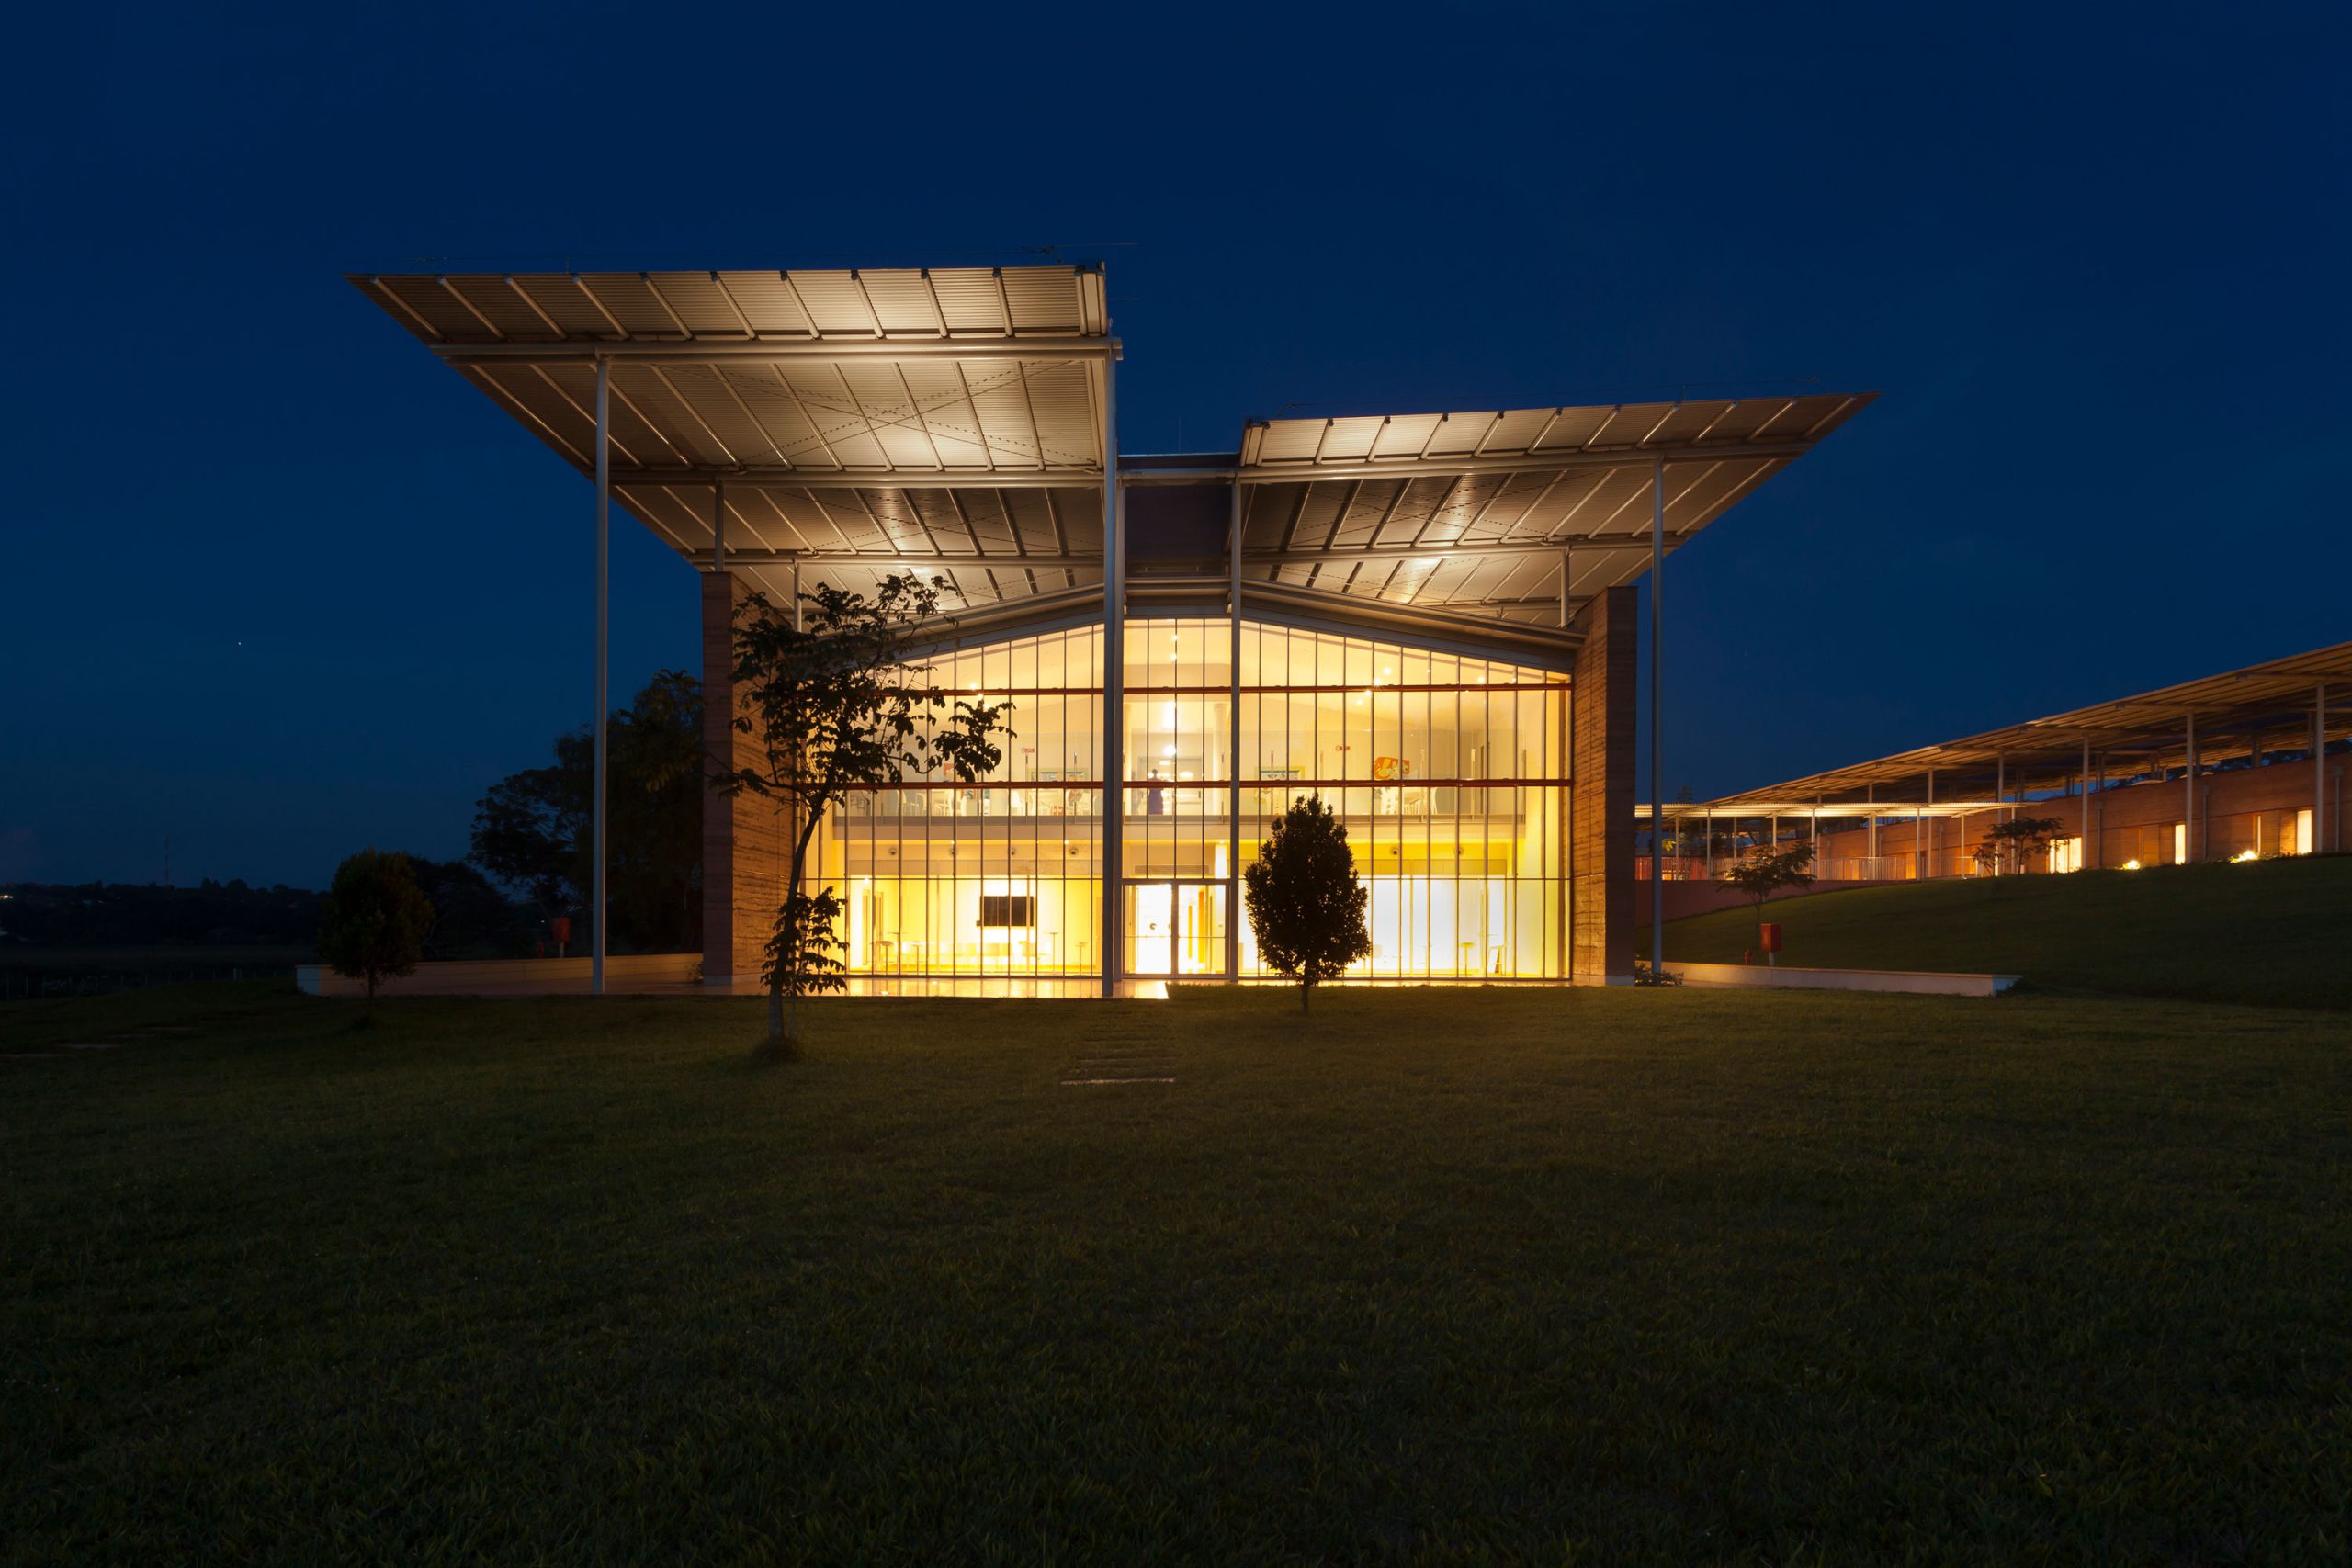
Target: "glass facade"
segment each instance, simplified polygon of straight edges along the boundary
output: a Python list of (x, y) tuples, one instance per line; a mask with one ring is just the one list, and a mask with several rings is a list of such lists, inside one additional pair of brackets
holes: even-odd
[[(1235, 895), (1235, 869), (1254, 858), (1267, 822), (1293, 799), (1317, 792), (1341, 814), (1369, 892), (1374, 953), (1350, 977), (1405, 979), (1555, 979), (1567, 974), (1568, 684), (1556, 671), (1245, 619), (1234, 671), (1232, 625), (1222, 618), (1135, 618), (1125, 626), (1119, 804), (1121, 976), (1211, 978), (1227, 974), (1227, 923), (1236, 922), (1241, 975), (1265, 975)], [(922, 777), (854, 798), (826, 825), (819, 864), (846, 902), (851, 973), (907, 977), (1074, 977), (1102, 973), (1103, 635), (1095, 627), (1012, 639), (940, 657), (934, 677), (960, 692), (1012, 702), (1013, 736), (994, 775), (970, 784)], [(1234, 842), (1234, 791), (1239, 790), (1240, 837)]]
[(938, 657), (931, 678), (960, 694), (1012, 704), (1001, 766), (988, 778), (967, 784), (942, 776), (909, 776), (893, 788), (857, 795), (825, 825), (818, 863), (846, 906), (847, 964), (852, 975), (953, 977), (1086, 976), (1101, 974), (1102, 632), (1098, 626), (1009, 640)]

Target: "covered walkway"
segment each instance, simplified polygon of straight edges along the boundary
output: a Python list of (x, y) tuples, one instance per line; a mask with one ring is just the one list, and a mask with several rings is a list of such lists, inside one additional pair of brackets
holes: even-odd
[(1761, 847), (1811, 844), (1815, 875), (1826, 881), (1888, 881), (1985, 873), (1975, 852), (1991, 825), (2024, 815), (2058, 820), (2052, 844), (2024, 869), (2046, 873), (2344, 852), (2344, 783), (2352, 746), (2352, 642), (2346, 642), (1724, 797), (1667, 807), (1662, 835), (1640, 811), (1637, 875), (1676, 881), (1714, 880), (1726, 866)]

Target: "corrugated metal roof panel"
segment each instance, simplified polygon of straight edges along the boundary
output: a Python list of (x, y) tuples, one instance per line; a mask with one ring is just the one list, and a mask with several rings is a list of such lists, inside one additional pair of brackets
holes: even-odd
[(1641, 445), (1664, 446), (1685, 444), (1697, 439), (1721, 418), (1730, 406), (1721, 400), (1668, 406), (1657, 422), (1646, 429), (1641, 439)]
[(584, 467), (593, 461), (594, 429), (593, 417), (572, 407), (526, 367), (464, 367), (460, 372), (571, 462)]
[(816, 335), (816, 325), (790, 281), (780, 272), (746, 272), (719, 273), (717, 282), (742, 312), (757, 335), (797, 339)]
[(1384, 417), (1374, 416), (1327, 420), (1316, 450), (1317, 460), (1337, 460), (1361, 458), (1369, 456), (1385, 423)]
[(880, 323), (854, 272), (843, 270), (792, 272), (789, 278), (821, 334), (854, 337), (880, 336)]
[(911, 337), (945, 335), (948, 327), (928, 279), (917, 269), (863, 269), (856, 275), (884, 335)]
[(636, 274), (583, 274), (579, 281), (606, 314), (632, 338), (677, 339), (686, 335), (680, 322), (643, 277)]
[(1394, 416), (1384, 420), (1374, 437), (1371, 452), (1374, 457), (1419, 457), (1438, 430), (1443, 416), (1435, 414)]
[(965, 378), (967, 393), (990, 466), (1013, 468), (1039, 468), (1049, 465), (1031, 409), (1020, 367), (984, 367), (980, 374)]
[(929, 279), (940, 313), (950, 333), (957, 335), (1003, 335), (1011, 332), (1011, 321), (1003, 293), (993, 269), (977, 268), (933, 269)]
[(1544, 427), (1525, 446), (1515, 445), (1491, 449), (1525, 450), (1571, 449), (1588, 446), (1614, 421), (1619, 410), (1613, 406), (1575, 407), (1549, 411)]
[(594, 298), (578, 278), (564, 275), (515, 276), (512, 283), (571, 339), (605, 340), (620, 336), (623, 329), (600, 308)]
[(693, 383), (674, 383), (670, 367), (620, 364), (613, 368), (611, 383), (615, 397), (657, 433), (679, 463), (702, 466), (728, 466), (739, 461), (686, 399)]
[(410, 332), (429, 341), (487, 341), (492, 335), (452, 299), (435, 277), (386, 276), (370, 280), (379, 300)]
[(1430, 457), (1463, 456), (1479, 450), (1488, 436), (1499, 427), (1504, 416), (1490, 411), (1437, 415), (1439, 425), (1429, 441), (1427, 451)]
[[(628, 341), (612, 360), (614, 477), (661, 536), (707, 548), (714, 476), (728, 475), (730, 513), (748, 547), (1064, 557), (1101, 548), (1101, 362), (992, 358), (981, 347), (1028, 335), (1102, 334), (1108, 329), (1101, 273), (1068, 267), (912, 269), (430, 276), (351, 279), (409, 332), (449, 353), (481, 344), (554, 353), (459, 361), (460, 371), (577, 467), (591, 466), (595, 349)], [(1646, 569), (1651, 460), (1670, 460), (1669, 527), (1687, 537), (1868, 400), (1811, 393), (1806, 397), (1276, 420), (1244, 431), (1247, 571), (1357, 599), (1464, 609), (1524, 622), (1557, 615), (1558, 546), (1577, 542), (1572, 590), (1579, 595), (1633, 580)], [(970, 567), (978, 593), (1065, 588), (1070, 568)], [(1072, 488), (1052, 491), (950, 488), (997, 472), (1034, 479), (1067, 471)], [(1379, 550), (1378, 557), (1261, 564), (1264, 551)], [(857, 491), (808, 490), (780, 481), (790, 475), (874, 481)], [(976, 357), (936, 354), (941, 336), (971, 341)], [(753, 339), (777, 344), (776, 359), (740, 359)], [(1770, 447), (1705, 463), (1709, 447)], [(650, 489), (632, 475), (667, 475)]]
[(749, 322), (711, 272), (667, 272), (648, 275), (652, 288), (690, 333), (700, 338), (740, 339), (749, 334)]
[(560, 335), (504, 277), (497, 276), (444, 278), (445, 287), (475, 313), (488, 321), (492, 328), (503, 339), (524, 341), (551, 341)]
[(1052, 268), (1007, 268), (1000, 276), (1011, 307), (1015, 334), (1069, 334), (1087, 330), (1081, 296), (1082, 276), (1074, 269)]

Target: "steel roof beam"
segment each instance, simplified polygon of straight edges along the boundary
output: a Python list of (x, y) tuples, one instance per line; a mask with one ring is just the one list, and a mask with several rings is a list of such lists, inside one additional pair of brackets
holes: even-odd
[[(1246, 485), (1298, 484), (1396, 479), (1453, 479), (1479, 473), (1539, 472), (1605, 468), (1648, 469), (1659, 460), (1670, 465), (1735, 461), (1792, 460), (1809, 448), (1781, 445), (1661, 452), (1565, 453), (1540, 457), (1435, 460), (1404, 468), (1393, 464), (1331, 466), (1312, 469), (1127, 470), (1119, 476), (1124, 486), (1237, 482)], [(880, 472), (868, 479), (825, 469), (805, 477), (799, 470), (741, 469), (689, 467), (672, 469), (626, 469), (614, 472), (614, 484), (662, 483), (706, 485), (713, 482), (876, 488), (916, 488), (927, 482), (1091, 486), (1101, 483), (1100, 469), (910, 472)]]
[(686, 468), (617, 470), (611, 478), (615, 489), (675, 485), (703, 490), (719, 482), (728, 486), (832, 491), (978, 489), (1094, 489), (1102, 484), (1101, 469), (887, 471), (866, 473), (829, 469), (803, 470)]
[[(730, 547), (726, 553), (726, 565), (730, 568), (834, 567), (867, 567), (882, 570), (906, 568), (1006, 570), (1102, 570), (1102, 555), (1021, 555), (925, 554), (922, 552), (749, 550)], [(714, 570), (716, 565), (711, 551), (691, 551), (686, 558), (699, 570)]]
[[(1565, 550), (1577, 551), (1614, 549), (1646, 550), (1651, 543), (1648, 528), (1635, 533), (1594, 537), (1574, 535), (1546, 538), (1420, 544), (1408, 547), (1317, 547), (1290, 550), (1248, 550), (1244, 555), (1245, 564), (1268, 565), (1383, 562), (1442, 564), (1448, 558), (1550, 555)], [(1699, 529), (1668, 530), (1663, 538), (1670, 547), (1697, 538)]]
[[(1442, 564), (1450, 558), (1523, 557), (1556, 554), (1564, 549), (1647, 548), (1647, 532), (1598, 541), (1583, 538), (1430, 545), (1409, 549), (1392, 547), (1311, 547), (1294, 550), (1245, 549), (1243, 566), (1262, 568), (1389, 562)], [(739, 566), (798, 563), (823, 566), (885, 566), (898, 563), (948, 568), (1069, 570), (1100, 569), (1101, 554), (1015, 555), (1009, 554), (770, 551), (734, 549), (728, 550), (728, 562)], [(1669, 546), (1695, 538), (1696, 530), (1668, 533)], [(697, 550), (688, 557), (700, 568), (713, 565), (709, 552)], [(1157, 558), (1161, 559), (1206, 560), (1223, 558), (1220, 551), (1215, 556)], [(1139, 576), (1153, 577), (1147, 562)]]
[(996, 359), (1037, 361), (1104, 359), (1118, 356), (1117, 339), (1056, 336), (1031, 338), (871, 338), (684, 341), (673, 339), (477, 343), (435, 342), (426, 345), (439, 359), (457, 366), (499, 363), (590, 364), (601, 359), (658, 365), (695, 365), (717, 361), (820, 361), (852, 359)]
[(1776, 442), (1724, 444), (1644, 448), (1576, 449), (1554, 452), (1452, 457), (1357, 460), (1343, 462), (1248, 465), (1238, 470), (1238, 481), (1245, 484), (1294, 483), (1394, 479), (1445, 478), (1477, 473), (1550, 472), (1557, 470), (1623, 468), (1648, 470), (1660, 461), (1671, 465), (1749, 460), (1793, 460), (1811, 450), (1814, 443), (1805, 439)]

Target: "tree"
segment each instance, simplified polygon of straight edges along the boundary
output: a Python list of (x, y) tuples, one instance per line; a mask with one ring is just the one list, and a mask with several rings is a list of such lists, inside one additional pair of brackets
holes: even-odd
[(1368, 892), (1357, 874), (1344, 826), (1317, 795), (1293, 802), (1282, 818), (1273, 820), (1255, 861), (1244, 870), (1245, 903), (1261, 957), (1276, 971), (1299, 982), (1302, 1012), (1309, 1010), (1312, 987), (1369, 954), (1373, 947), (1366, 921)]
[(910, 573), (885, 576), (874, 597), (822, 584), (800, 595), (800, 625), (757, 592), (738, 606), (734, 676), (742, 703), (733, 728), (754, 740), (752, 761), (717, 773), (712, 785), (724, 793), (758, 795), (785, 811), (791, 851), (786, 889), (768, 946), (769, 1050), (781, 1055), (798, 1043), (800, 997), (845, 987), (833, 927), (842, 905), (832, 890), (806, 891), (808, 852), (824, 816), (855, 792), (944, 772), (968, 784), (999, 766), (1010, 704), (956, 697), (933, 682), (931, 668), (918, 660), (925, 623), (938, 612), (938, 584)]
[(2003, 870), (2021, 872), (2033, 854), (2047, 850), (2063, 826), (2059, 818), (2019, 817), (1992, 825), (1972, 852), (1980, 871), (1996, 874)]
[(570, 913), (587, 903), (579, 873), (588, 814), (586, 780), (575, 775), (564, 754), (571, 736), (555, 741), (560, 761), (554, 766), (523, 770), (494, 784), (478, 802), (468, 861), (539, 906), (543, 913)]
[[(695, 677), (673, 669), (656, 673), (628, 707), (616, 709), (608, 719), (608, 946), (637, 952), (693, 952), (701, 947), (700, 872), (703, 782), (702, 693)], [(543, 915), (587, 914), (592, 894), (594, 738), (585, 727), (556, 738), (554, 765), (521, 771), (493, 784), (477, 805), (469, 862), (538, 904)]]
[(338, 868), (326, 897), (319, 942), (321, 958), (341, 975), (364, 979), (369, 1015), (381, 979), (413, 974), (435, 913), (419, 886), (407, 856), (395, 852), (384, 853), (369, 849), (346, 858)]
[(424, 958), (437, 960), (481, 957), (526, 957), (531, 953), (533, 930), (528, 911), (517, 906), (476, 866), (465, 861), (437, 862), (423, 856), (409, 856), (410, 864), (418, 886), (435, 913), (424, 947)]
[(1749, 896), (1759, 920), (1763, 906), (1772, 894), (1784, 888), (1809, 886), (1814, 879), (1808, 870), (1814, 854), (1810, 844), (1796, 844), (1786, 850), (1758, 849), (1723, 871), (1718, 880)]

